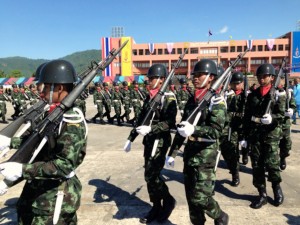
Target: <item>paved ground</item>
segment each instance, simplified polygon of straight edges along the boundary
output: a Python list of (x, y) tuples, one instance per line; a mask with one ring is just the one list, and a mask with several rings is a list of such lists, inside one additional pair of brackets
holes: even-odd
[[(82, 165), (78, 168), (77, 173), (83, 185), (83, 189), (81, 206), (78, 212), (79, 225), (109, 225), (118, 224), (127, 225), (140, 224), (138, 218), (149, 210), (150, 206), (145, 183), (143, 179), (143, 162), (141, 137), (138, 137), (132, 145), (132, 151), (126, 154), (122, 149), (131, 127), (127, 126), (119, 127), (114, 125), (89, 124), (89, 131), (87, 155)], [(249, 207), (251, 201), (258, 195), (252, 184), (251, 169), (249, 164), (241, 167), (241, 183), (238, 188), (230, 186), (231, 176), (226, 169), (225, 162), (221, 160), (217, 171), (216, 198), (222, 209), (230, 215), (230, 225), (280, 225), (285, 224), (300, 225), (300, 180), (299, 176), (300, 162), (300, 140), (299, 136), (300, 125), (292, 125), (292, 132), (293, 148), (287, 161), (288, 165), (286, 170), (282, 173), (283, 181), (282, 186), (285, 196), (285, 203), (279, 207), (272, 206), (273, 196), (270, 182), (268, 184), (267, 191), (269, 195), (269, 204), (258, 210), (254, 210)], [(183, 165), (181, 156), (177, 156), (174, 169), (163, 169), (163, 175), (171, 192), (177, 200), (177, 205), (168, 221), (163, 224), (167, 225), (176, 224), (181, 225), (190, 224), (187, 205), (184, 192), (182, 172)], [(15, 204), (23, 186), (22, 183), (11, 188), (7, 194), (0, 197), (0, 224), (16, 224), (16, 217)], [(96, 111), (89, 97), (87, 106), (88, 110), (87, 118), (91, 118)], [(207, 218), (207, 225), (213, 225), (213, 219)], [(5, 126), (1, 124), (0, 129)], [(11, 116), (11, 111), (7, 114)]]

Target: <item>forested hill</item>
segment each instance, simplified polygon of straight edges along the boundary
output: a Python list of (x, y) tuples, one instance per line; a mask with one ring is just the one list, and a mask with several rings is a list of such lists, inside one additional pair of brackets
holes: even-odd
[[(5, 58), (0, 58), (0, 77), (32, 77), (35, 72), (37, 67), (41, 64), (50, 60), (45, 59), (31, 59), (23, 57), (9, 57)], [(83, 71), (90, 65), (91, 61), (97, 61), (97, 62), (101, 60), (101, 50), (85, 50), (87, 51), (76, 52), (61, 58), (70, 61), (74, 66), (78, 74)]]

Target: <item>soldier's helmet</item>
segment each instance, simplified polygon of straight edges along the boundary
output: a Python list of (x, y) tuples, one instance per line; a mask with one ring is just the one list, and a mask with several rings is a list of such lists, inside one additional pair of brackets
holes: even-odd
[(144, 83), (144, 85), (149, 85), (149, 81), (147, 80), (145, 80)]
[(34, 84), (30, 84), (29, 87), (30, 89), (35, 88), (35, 85)]
[(237, 84), (244, 82), (244, 76), (242, 72), (236, 72), (232, 74), (232, 77), (230, 83)]
[(24, 88), (24, 84), (19, 84), (19, 88)]
[(12, 88), (18, 88), (18, 85), (16, 84), (12, 84)]
[(217, 67), (215, 62), (211, 60), (207, 59), (202, 59), (195, 64), (194, 69), (192, 73), (192, 75), (198, 74), (201, 73), (208, 73), (215, 76), (218, 74), (217, 71)]
[(185, 78), (181, 78), (179, 81), (180, 84), (186, 84), (187, 82)]
[(100, 83), (99, 82), (95, 82), (95, 87), (100, 87)]
[(3, 89), (3, 85), (0, 85), (0, 89)]
[(224, 69), (221, 65), (218, 65), (217, 68), (217, 76), (215, 76), (215, 79), (217, 79), (223, 74), (225, 70)]
[(173, 80), (170, 80), (169, 83), (169, 85), (174, 85), (174, 84)]
[(128, 86), (128, 82), (127, 81), (123, 81), (122, 84), (124, 86)]
[(113, 82), (113, 86), (119, 86), (119, 83), (117, 82)]
[(138, 82), (134, 80), (132, 82), (133, 86), (134, 85), (138, 84)]
[(72, 64), (69, 62), (65, 60), (53, 60), (44, 65), (43, 67), (40, 74), (39, 82), (44, 83), (49, 83), (68, 84), (75, 83), (77, 80), (77, 76), (74, 68)]
[(104, 87), (109, 85), (108, 84), (107, 82), (103, 82), (103, 85)]
[(46, 63), (42, 63), (44, 64), (39, 65), (35, 73), (35, 76), (34, 81), (37, 81), (38, 84), (39, 82), (40, 73), (43, 67)]
[(275, 69), (273, 65), (268, 63), (264, 64), (263, 64), (258, 67), (256, 71), (256, 76), (263, 75), (271, 75), (276, 76)]
[(166, 67), (162, 64), (155, 64), (151, 66), (148, 71), (147, 76), (148, 78), (155, 77), (166, 77), (167, 75), (167, 71)]

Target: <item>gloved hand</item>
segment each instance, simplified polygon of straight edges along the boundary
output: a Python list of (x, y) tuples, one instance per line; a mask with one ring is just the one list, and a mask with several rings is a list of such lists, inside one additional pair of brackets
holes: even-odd
[(289, 108), (285, 113), (286, 118), (287, 117), (291, 117), (290, 118), (292, 117), (294, 112), (292, 108)]
[(222, 102), (224, 102), (226, 108), (227, 108), (227, 104), (226, 101), (223, 96), (216, 96), (216, 95), (212, 97), (211, 100), (209, 107), (209, 111), (212, 111), (212, 107), (215, 105), (217, 105), (221, 103)]
[(262, 124), (268, 125), (272, 123), (272, 116), (270, 114), (266, 114), (260, 119)]
[(129, 140), (127, 140), (125, 144), (123, 149), (125, 152), (129, 152), (131, 149), (131, 141)]
[(180, 114), (183, 115), (184, 111), (185, 110), (180, 110)]
[(275, 100), (277, 101), (279, 97), (284, 96), (286, 96), (286, 93), (283, 89), (282, 91), (276, 90), (275, 93)]
[(239, 146), (241, 146), (243, 148), (247, 148), (247, 141), (245, 140), (241, 140), (243, 141), (239, 141)]
[(97, 108), (97, 105), (96, 104), (93, 106)]
[(186, 121), (182, 121), (179, 125), (179, 127), (177, 129), (178, 132), (181, 136), (186, 137), (187, 137), (193, 134), (195, 129), (195, 127), (193, 125)]
[(9, 138), (3, 135), (0, 135), (0, 151), (4, 150), (5, 148), (10, 146), (11, 140), (11, 138)]
[(21, 163), (11, 162), (5, 162), (7, 163), (0, 164), (0, 170), (1, 174), (5, 177), (6, 180), (11, 181), (15, 181), (21, 177), (22, 175), (22, 165)]
[(175, 159), (171, 156), (167, 156), (166, 161), (165, 159), (165, 163), (166, 167), (172, 167), (173, 168), (175, 164), (175, 160), (174, 162)]
[(15, 108), (17, 106), (14, 104), (11, 105)]
[(8, 189), (8, 187), (4, 181), (1, 181), (0, 184), (0, 196), (4, 195), (7, 191)]
[(151, 132), (151, 127), (149, 126), (143, 125), (136, 128), (137, 133), (138, 133), (143, 136), (144, 136)]

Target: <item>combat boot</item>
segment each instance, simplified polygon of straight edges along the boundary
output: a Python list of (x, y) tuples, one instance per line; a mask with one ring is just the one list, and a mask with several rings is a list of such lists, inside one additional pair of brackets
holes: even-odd
[(159, 201), (155, 202), (154, 202), (153, 206), (149, 212), (148, 211), (147, 215), (139, 219), (140, 223), (147, 224), (145, 223), (150, 223), (155, 220), (158, 216), (162, 209), (161, 202)]
[(262, 206), (267, 204), (267, 197), (266, 188), (264, 187), (262, 188), (260, 188), (258, 189), (259, 193), (259, 199), (254, 201), (254, 202), (251, 203), (250, 207), (256, 209), (258, 209), (262, 207)]
[(104, 125), (105, 124), (105, 120), (104, 122), (103, 118), (100, 119), (100, 124)]
[(239, 171), (237, 169), (236, 171), (232, 173), (232, 180), (231, 184), (232, 186), (237, 187), (240, 183), (239, 175)]
[(117, 125), (119, 126), (123, 126), (122, 122), (121, 124), (121, 119), (118, 115), (117, 120)]
[(157, 216), (157, 221), (161, 223), (162, 222), (163, 222), (168, 219), (172, 212), (175, 207), (176, 203), (176, 200), (169, 194), (167, 197), (163, 198), (163, 205), (162, 210), (158, 217)]
[(217, 225), (228, 225), (229, 221), (229, 217), (228, 214), (223, 211), (222, 210), (220, 217), (214, 220), (214, 224)]
[(273, 183), (272, 186), (273, 191), (274, 195), (274, 205), (277, 206), (281, 205), (282, 204), (284, 200), (284, 196), (281, 188), (279, 183)]
[(243, 153), (242, 151), (242, 161), (243, 165), (247, 165), (248, 163), (248, 152), (246, 149)]
[(285, 170), (286, 168), (286, 161), (285, 157), (281, 157), (280, 160), (280, 168), (281, 170)]

